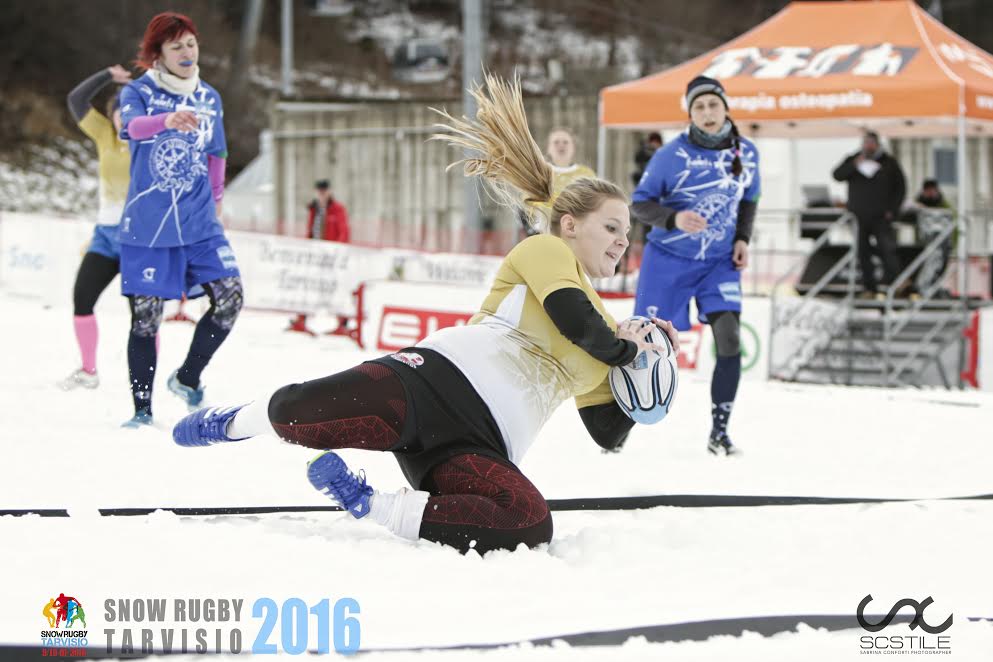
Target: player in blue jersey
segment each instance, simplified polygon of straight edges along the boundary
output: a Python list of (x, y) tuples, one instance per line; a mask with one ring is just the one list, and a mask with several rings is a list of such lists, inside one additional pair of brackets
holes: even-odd
[(168, 12), (155, 16), (147, 27), (137, 58), (146, 73), (121, 90), (120, 101), (123, 125), (121, 136), (131, 142), (131, 179), (120, 227), (122, 292), (129, 297), (132, 314), (128, 359), (135, 414), (124, 426), (135, 427), (152, 423), (151, 395), (156, 365), (155, 336), (162, 319), (164, 299), (179, 299), (200, 285), (210, 298), (211, 307), (198, 323), (185, 362), (168, 378), (168, 387), (194, 409), (202, 402), (201, 373), (229, 333), (242, 306), (243, 292), (239, 269), (219, 219), (227, 152), (221, 99), (217, 91), (200, 79), (198, 65), (198, 32), (192, 21), (184, 15)]
[(701, 321), (711, 325), (717, 349), (717, 359), (711, 385), (713, 425), (708, 444), (710, 453), (731, 455), (737, 452), (728, 435), (727, 427), (741, 375), (740, 332), (741, 272), (748, 264), (748, 247), (760, 192), (759, 157), (754, 143), (741, 137), (729, 115), (725, 92), (719, 81), (701, 76), (689, 82), (685, 99), (691, 122), (687, 131), (654, 153), (633, 196), (632, 217), (653, 227), (648, 234), (636, 297), (636, 314), (671, 319), (678, 330), (690, 329), (689, 302), (694, 297)]

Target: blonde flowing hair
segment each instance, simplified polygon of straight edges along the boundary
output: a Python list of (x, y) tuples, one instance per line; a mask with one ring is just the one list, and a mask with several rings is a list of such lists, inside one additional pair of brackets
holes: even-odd
[(470, 91), (478, 107), (475, 119), (453, 117), (447, 112), (431, 108), (448, 121), (435, 126), (448, 132), (435, 134), (430, 137), (469, 151), (472, 155), (449, 164), (448, 169), (462, 164), (465, 177), (482, 177), (487, 184), (495, 201), (511, 208), (522, 210), (533, 227), (557, 234), (560, 218), (567, 213), (580, 218), (597, 209), (606, 198), (614, 198), (626, 201), (626, 196), (620, 188), (605, 180), (584, 178), (572, 183), (555, 198), (550, 219), (535, 205), (553, 201), (553, 171), (530, 132), (518, 77), (509, 82), (486, 72), (483, 85), (475, 85)]

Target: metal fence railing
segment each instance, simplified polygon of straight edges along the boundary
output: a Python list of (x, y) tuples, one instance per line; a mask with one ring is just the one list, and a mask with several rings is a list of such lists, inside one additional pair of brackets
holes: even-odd
[[(969, 266), (988, 259), (990, 254), (976, 236), (993, 228), (993, 215), (957, 216), (948, 209), (921, 209), (917, 212), (916, 240), (921, 249), (886, 288), (883, 295), (864, 297), (856, 277), (858, 264), (857, 219), (847, 212), (833, 221), (805, 222), (805, 229), (820, 233), (807, 249), (806, 256), (779, 275), (772, 289), (769, 365), (770, 375), (794, 380), (803, 370), (832, 373), (828, 378), (834, 381), (840, 351), (842, 372), (847, 369), (847, 383), (851, 383), (854, 357), (869, 355), (877, 362), (876, 383), (885, 386), (919, 383), (924, 371), (933, 365), (946, 388), (953, 385), (942, 359), (956, 342), (965, 343), (960, 333), (968, 321), (970, 296), (976, 294), (969, 277)], [(819, 253), (841, 235), (847, 235), (847, 251), (830, 253), (833, 263), (820, 265), (798, 299), (795, 295), (797, 271), (813, 262)], [(824, 329), (799, 329), (794, 322), (809, 308), (817, 308)], [(959, 260), (950, 259), (957, 247)], [(786, 341), (786, 351), (779, 347), (781, 339)], [(980, 294), (989, 299), (989, 288)]]

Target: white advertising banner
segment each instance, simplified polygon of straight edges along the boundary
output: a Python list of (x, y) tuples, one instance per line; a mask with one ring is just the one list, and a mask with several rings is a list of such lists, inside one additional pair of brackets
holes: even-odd
[[(413, 344), (437, 328), (464, 323), (477, 311), (501, 262), (500, 257), (422, 253), (408, 250), (381, 249), (255, 233), (228, 232), (245, 284), (245, 303), (248, 308), (356, 316), (356, 293), (364, 283), (360, 340), (364, 346), (387, 352)], [(70, 303), (75, 273), (92, 235), (93, 223), (79, 219), (60, 219), (41, 215), (6, 213), (0, 215), (0, 283), (6, 292), (38, 298), (51, 306)], [(800, 298), (777, 301), (776, 319), (791, 321), (778, 331), (772, 364), (774, 377), (792, 379), (806, 356), (817, 350), (845, 320), (845, 309), (834, 302), (812, 301), (796, 316)], [(763, 297), (744, 297), (741, 334), (744, 378), (769, 378), (771, 301)], [(709, 378), (716, 357), (712, 335), (705, 325), (698, 324), (681, 335), (680, 366), (683, 371)], [(980, 389), (993, 391), (993, 308), (980, 310), (975, 375)], [(634, 311), (632, 298), (605, 298), (607, 308), (618, 321), (627, 318)]]
[[(351, 316), (355, 314), (354, 293), (364, 281), (407, 278), (440, 284), (488, 286), (500, 263), (500, 258), (454, 254), (431, 254), (399, 249), (381, 249), (257, 233), (229, 231), (228, 236), (244, 281), (246, 307), (250, 308), (312, 313), (319, 312)], [(0, 218), (0, 281), (7, 290), (22, 295), (42, 298), (47, 303), (57, 303), (71, 298), (72, 283), (81, 258), (89, 245), (94, 223), (80, 219), (57, 219), (41, 215), (4, 213)]]
[(993, 392), (993, 307), (987, 307), (979, 310), (979, 338), (977, 376), (978, 385), (981, 390)]
[(75, 274), (90, 242), (94, 223), (73, 219), (58, 219), (28, 214), (3, 213), (0, 217), (0, 246), (2, 250), (2, 260), (0, 264), (0, 281), (7, 291), (25, 296), (39, 297), (48, 305), (71, 301)]
[(465, 324), (478, 310), (490, 288), (454, 285), (432, 285), (394, 281), (371, 281), (362, 286), (360, 299), (361, 303), (359, 344), (364, 348), (382, 351), (395, 351), (415, 344), (437, 329)]
[(389, 278), (395, 269), (394, 256), (388, 251), (359, 247), (333, 242), (298, 239), (257, 233), (229, 232), (228, 237), (232, 245), (244, 283), (246, 307), (308, 313), (327, 312), (333, 314), (351, 315), (354, 311), (353, 294), (363, 280)]
[(502, 261), (502, 257), (443, 253), (411, 253), (404, 262), (401, 276), (403, 281), (442, 283), (489, 288)]

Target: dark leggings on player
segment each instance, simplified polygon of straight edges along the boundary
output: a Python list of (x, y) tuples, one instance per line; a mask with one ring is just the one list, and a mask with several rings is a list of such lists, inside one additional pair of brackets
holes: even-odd
[[(547, 503), (535, 486), (512, 464), (489, 456), (465, 453), (448, 457), (432, 468), (421, 487), (430, 493), (419, 533), (421, 538), (453, 546), (464, 552), (471, 548), (481, 553), (495, 549), (515, 549), (520, 542), (530, 547), (550, 542), (552, 535), (552, 520)], [(403, 383), (393, 371), (380, 364), (367, 363), (325, 378), (283, 387), (270, 399), (268, 411), (272, 426), (285, 441), (317, 449), (356, 448), (403, 453), (418, 442), (405, 427), (409, 411), (409, 400)]]
[[(201, 374), (217, 350), (227, 337), (242, 307), (243, 293), (240, 277), (228, 277), (201, 284), (212, 304), (197, 324), (186, 359), (177, 372), (177, 381), (192, 388), (199, 387)], [(129, 374), (135, 410), (151, 413), (151, 397), (157, 363), (155, 341), (163, 316), (164, 300), (154, 296), (132, 295), (129, 299), (131, 311), (131, 330), (128, 343)]]
[(94, 306), (102, 293), (119, 272), (119, 260), (94, 252), (87, 252), (81, 262), (76, 277), (73, 290), (74, 316), (88, 316), (93, 314)]
[[(721, 311), (708, 315), (713, 332), (717, 353), (717, 357), (711, 384), (712, 402), (714, 406), (734, 402), (740, 381), (741, 367), (740, 336), (740, 313), (733, 311)], [(725, 425), (728, 416), (722, 416), (722, 420)]]

